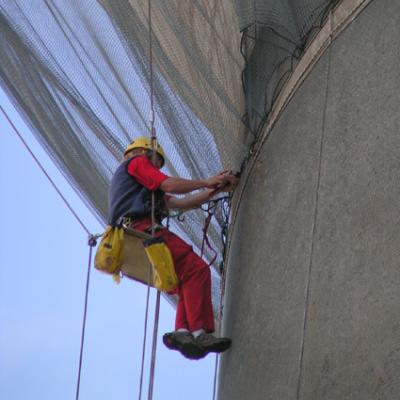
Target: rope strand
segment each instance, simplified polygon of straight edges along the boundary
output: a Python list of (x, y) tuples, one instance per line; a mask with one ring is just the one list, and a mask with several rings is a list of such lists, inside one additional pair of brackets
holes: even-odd
[[(151, 0), (148, 0), (149, 39), (149, 56), (150, 78), (150, 105), (151, 109), (150, 130), (151, 137), (152, 157), (153, 164), (155, 164), (157, 155), (156, 152), (157, 140), (155, 126), (154, 93), (153, 68), (153, 50), (152, 45), (153, 41), (152, 32), (152, 5)], [(155, 371), (156, 362), (157, 338), (159, 320), (160, 302), (160, 290), (157, 291), (155, 310), (153, 330), (152, 351), (151, 355), (150, 374), (148, 392), (148, 400), (152, 400), (153, 394)], [(151, 209), (151, 222), (152, 226), (151, 230), (151, 234), (154, 238), (156, 225), (155, 206), (155, 192), (152, 192), (152, 196), (151, 200), (152, 204)]]
[(76, 390), (76, 400), (79, 400), (83, 354), (84, 344), (86, 325), (90, 279), (90, 271), (93, 247), (97, 244), (96, 240), (99, 235), (91, 235), (89, 230), (72, 207), (68, 201), (57, 186), (33, 152), (27, 143), (2, 106), (0, 104), (0, 110), (24, 146), (36, 163), (39, 168), (48, 180), (75, 218), (79, 224), (89, 236), (89, 240), (88, 243), (90, 247), (86, 283), (84, 306), (84, 311), (81, 336), (81, 340), (79, 362)]
[(157, 348), (157, 337), (159, 321), (160, 307), (160, 298), (161, 293), (158, 289), (157, 294), (154, 320), (153, 337), (152, 348), (152, 352), (150, 372), (150, 376), (148, 396), (148, 400), (152, 400), (153, 396), (154, 381), (155, 375), (156, 352)]
[(90, 231), (79, 217), (67, 200), (61, 192), (60, 190), (46, 171), (38, 159), (34, 154), (27, 143), (23, 138), (21, 134), (9, 117), (2, 106), (0, 104), (0, 109), (10, 125), (15, 133), (19, 138), (38, 166), (53, 187), (61, 198), (67, 207), (74, 216), (78, 222), (88, 235), (90, 235)]
[[(219, 314), (218, 318), (219, 322), (218, 327), (218, 337), (221, 333), (221, 327), (223, 315), (223, 309), (225, 289), (225, 285), (226, 271), (225, 267), (226, 257), (228, 229), (230, 214), (232, 194), (229, 194), (228, 196), (218, 199), (221, 203), (222, 214), (224, 223), (221, 229), (221, 238), (223, 246), (223, 251), (222, 253), (223, 259), (220, 266), (220, 272), (221, 276), (220, 285), (220, 295)], [(220, 358), (218, 353), (215, 360), (214, 378), (213, 387), (213, 400), (216, 400), (218, 383), (217, 380), (218, 376), (219, 360)]]
[(219, 354), (216, 354), (215, 359), (214, 379), (213, 384), (213, 400), (216, 400), (217, 388), (217, 377), (219, 361)]
[[(145, 317), (144, 328), (143, 337), (142, 352), (141, 369), (140, 376), (139, 393), (138, 400), (141, 400), (143, 385), (144, 365), (146, 349), (147, 332), (148, 320), (149, 305), (150, 293), (150, 284), (148, 284), (147, 289), (146, 302)], [(148, 279), (150, 280), (151, 278), (151, 273), (150, 271)]]
[(151, 131), (150, 131), (152, 139), (155, 137), (153, 130), (154, 126), (155, 115), (154, 108), (154, 94), (153, 71), (153, 52), (152, 39), (153, 41), (152, 34), (152, 5), (151, 0), (148, 0), (148, 19), (149, 41), (149, 66), (150, 72), (149, 76), (150, 94), (150, 100), (151, 116), (150, 120), (151, 126)]
[(85, 295), (84, 308), (83, 321), (82, 325), (81, 340), (80, 353), (78, 373), (77, 383), (76, 390), (76, 400), (80, 399), (79, 398), (80, 388), (81, 375), (83, 355), (84, 343), (86, 324), (87, 311), (88, 305), (89, 285), (90, 281), (90, 277), (92, 254), (93, 247), (97, 245), (96, 237), (92, 235), (89, 236), (88, 245), (90, 246), (89, 255), (87, 274), (86, 285)]
[[(154, 124), (155, 120), (154, 101), (153, 65), (152, 34), (152, 23), (151, 0), (148, 0), (148, 14), (149, 36), (149, 66), (150, 72), (149, 76), (150, 94), (150, 107), (151, 111), (150, 120), (150, 133), (152, 153), (152, 160), (155, 165), (156, 159), (156, 133)], [(160, 300), (160, 291), (157, 291), (153, 331), (152, 350), (151, 357), (150, 374), (148, 390), (148, 400), (152, 400), (153, 392), (156, 360), (157, 338), (159, 320)], [(150, 289), (153, 278), (151, 269), (150, 267), (148, 277), (148, 282), (146, 306), (145, 319), (145, 324), (143, 344), (142, 354), (141, 371), (139, 394), (139, 400), (141, 400), (142, 389), (143, 385), (143, 379), (145, 355), (147, 331), (149, 308)], [(155, 210), (155, 193), (152, 191), (151, 202), (151, 234), (154, 238), (155, 232), (156, 221)]]

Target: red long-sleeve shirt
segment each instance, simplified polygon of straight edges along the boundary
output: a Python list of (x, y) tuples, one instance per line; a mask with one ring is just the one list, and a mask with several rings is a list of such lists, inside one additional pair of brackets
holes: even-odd
[(155, 167), (151, 161), (144, 155), (133, 158), (128, 165), (127, 172), (136, 179), (138, 183), (145, 187), (149, 190), (154, 191), (158, 190), (162, 182), (166, 180), (169, 176), (165, 174)]

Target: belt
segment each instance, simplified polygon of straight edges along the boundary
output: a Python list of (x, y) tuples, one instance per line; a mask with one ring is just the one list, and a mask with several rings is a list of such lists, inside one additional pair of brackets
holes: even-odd
[(140, 222), (146, 220), (150, 221), (149, 222), (149, 227), (144, 230), (144, 232), (149, 233), (151, 234), (153, 229), (152, 229), (154, 226), (154, 231), (156, 232), (166, 228), (165, 227), (159, 223), (155, 223), (152, 227), (151, 220), (149, 217), (134, 218), (130, 217), (122, 217), (118, 220), (118, 224), (123, 227), (129, 227), (133, 229), (135, 229), (135, 225)]

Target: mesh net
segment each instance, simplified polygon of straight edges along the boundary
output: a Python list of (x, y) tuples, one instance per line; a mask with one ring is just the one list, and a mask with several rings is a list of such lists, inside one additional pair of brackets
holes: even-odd
[[(149, 45), (147, 0), (31, 0), (0, 1), (0, 82), (41, 143), (70, 182), (102, 222), (106, 222), (107, 192), (110, 179), (119, 162), (124, 147), (135, 137), (149, 132), (150, 107), (149, 94)], [(191, 1), (167, 0), (152, 0), (154, 84), (157, 135), (168, 156), (167, 173), (193, 179), (209, 176), (225, 169), (239, 170), (282, 85), (316, 28), (321, 25), (328, 9), (337, 2), (325, 0), (195, 0)], [(193, 242), (200, 249), (205, 215), (199, 210), (188, 213), (184, 224), (174, 224), (174, 229)], [(209, 231), (212, 245), (221, 252), (220, 230), (223, 223), (222, 212), (217, 212)], [(214, 291), (218, 292), (218, 281), (214, 278)]]
[(249, 134), (256, 138), (262, 129), (276, 98), (307, 46), (324, 22), (330, 9), (337, 4), (339, 0), (295, 0), (277, 1), (255, 0), (237, 0), (236, 4), (240, 27), (243, 33), (241, 47), (243, 55), (246, 60), (246, 67), (243, 73), (243, 83), (246, 101), (246, 110), (244, 118), (249, 129)]

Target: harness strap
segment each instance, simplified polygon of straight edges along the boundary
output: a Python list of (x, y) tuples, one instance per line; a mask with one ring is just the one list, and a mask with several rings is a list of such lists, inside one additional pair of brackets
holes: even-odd
[(214, 255), (208, 266), (209, 267), (214, 263), (216, 259), (218, 254), (216, 250), (212, 247), (207, 234), (213, 214), (213, 212), (209, 209), (208, 208), (208, 213), (203, 229), (203, 236), (201, 250), (201, 257), (203, 257), (205, 244), (207, 244), (208, 248), (212, 251)]

